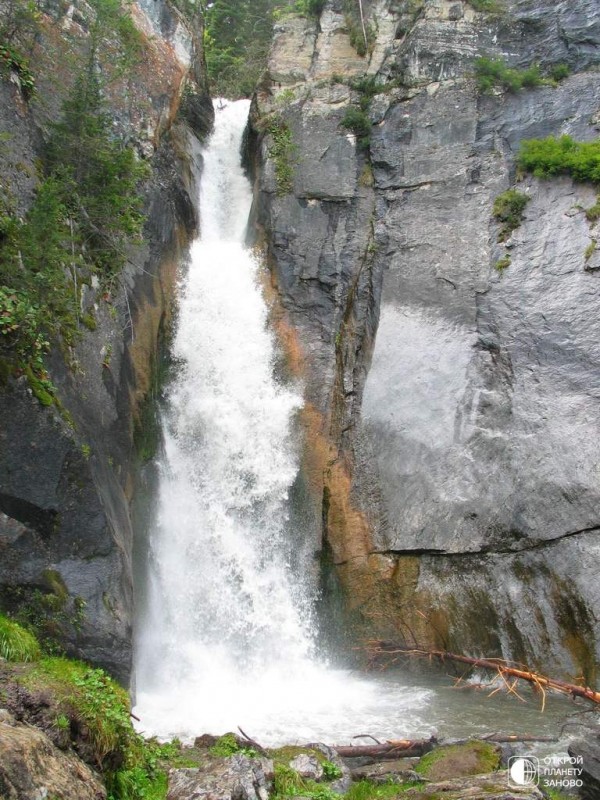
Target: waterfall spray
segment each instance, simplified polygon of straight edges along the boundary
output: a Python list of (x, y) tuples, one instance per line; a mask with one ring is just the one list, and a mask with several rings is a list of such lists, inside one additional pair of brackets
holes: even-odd
[(241, 725), (266, 743), (301, 738), (348, 738), (385, 697), (376, 697), (377, 687), (317, 660), (314, 645), (308, 544), (288, 520), (289, 493), (299, 466), (293, 438), (293, 418), (302, 401), (299, 392), (276, 381), (272, 372), (276, 349), (258, 279), (259, 264), (243, 244), (252, 192), (240, 164), (240, 146), (249, 102), (223, 103), (217, 113), (215, 131), (204, 154), (201, 200), (201, 238), (192, 245), (189, 268), (181, 289), (179, 317), (172, 350), (177, 369), (168, 391), (163, 421), (164, 453), (161, 459), (157, 511), (149, 533), (146, 603), (138, 623), (135, 663), (137, 690), (136, 714), (145, 733), (188, 739), (202, 732), (221, 733)]

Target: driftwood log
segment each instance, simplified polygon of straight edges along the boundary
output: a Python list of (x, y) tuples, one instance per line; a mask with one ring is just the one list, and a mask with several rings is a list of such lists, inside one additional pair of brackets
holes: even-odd
[(466, 664), (475, 668), (479, 668), (495, 672), (503, 681), (507, 689), (514, 693), (514, 685), (509, 684), (507, 679), (511, 678), (516, 681), (523, 680), (533, 685), (535, 689), (539, 690), (545, 700), (546, 689), (590, 701), (596, 704), (600, 704), (600, 692), (587, 687), (548, 677), (529, 669), (523, 665), (516, 664), (497, 658), (478, 658), (461, 655), (442, 650), (431, 650), (410, 648), (384, 641), (369, 641), (366, 646), (367, 652), (373, 661), (382, 658), (395, 658), (403, 656), (436, 659), (442, 662), (449, 661)]
[(438, 743), (436, 737), (426, 740), (391, 740), (384, 743), (364, 745), (334, 745), (333, 748), (341, 758), (370, 757), (377, 761), (410, 757), (419, 757), (432, 750)]

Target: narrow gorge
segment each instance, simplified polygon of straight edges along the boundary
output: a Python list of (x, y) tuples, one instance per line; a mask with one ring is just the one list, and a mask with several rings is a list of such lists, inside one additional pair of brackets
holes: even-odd
[[(597, 713), (573, 718), (567, 701), (548, 694), (545, 714), (530, 691), (526, 703), (477, 671), (406, 660), (381, 674), (367, 671), (369, 644), (499, 659), (597, 691), (600, 638), (599, 254), (600, 8), (595, 0), (261, 0), (256, 5), (155, 0), (31, 4), (8, 0), (0, 12), (0, 800), (184, 800), (188, 798), (384, 800), (398, 783), (407, 797), (563, 798), (525, 784), (507, 796), (493, 779), (438, 789), (437, 781), (495, 772), (513, 756), (581, 756), (586, 774), (578, 796), (600, 798), (600, 751)], [(377, 773), (331, 749), (359, 735), (417, 744), (413, 760)], [(427, 755), (501, 730), (554, 740), (520, 747), (499, 743), (459, 755), (460, 770), (437, 773)], [(452, 691), (448, 672), (489, 688), (490, 698)]]

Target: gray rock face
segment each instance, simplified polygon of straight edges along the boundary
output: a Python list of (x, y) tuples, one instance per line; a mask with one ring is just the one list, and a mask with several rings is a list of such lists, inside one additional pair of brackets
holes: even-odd
[(317, 781), (323, 776), (323, 768), (316, 757), (305, 754), (300, 754), (289, 763), (290, 767), (298, 773), (301, 777), (311, 779)]
[(569, 745), (569, 755), (582, 759), (582, 776), (583, 786), (579, 791), (579, 796), (584, 800), (593, 800), (600, 795), (600, 736), (597, 729), (592, 732), (588, 732), (586, 739), (576, 740)]
[[(158, 26), (145, 48), (144, 59), (158, 68), (129, 74), (126, 93), (120, 94), (118, 82), (112, 82), (106, 96), (115, 131), (128, 136), (151, 163), (151, 176), (145, 185), (147, 218), (143, 244), (128, 253), (128, 263), (110, 291), (98, 281), (82, 290), (82, 308), (94, 317), (95, 330), (81, 329), (81, 338), (67, 355), (57, 346), (47, 361), (61, 406), (43, 407), (32, 394), (25, 377), (3, 381), (0, 387), (0, 609), (23, 613), (40, 625), (40, 635), (56, 637), (70, 654), (91, 661), (128, 684), (131, 662), (132, 592), (131, 557), (133, 537), (129, 511), (136, 465), (134, 434), (140, 432), (142, 403), (152, 390), (160, 337), (169, 315), (178, 264), (197, 225), (195, 176), (198, 166), (198, 142), (194, 134), (210, 124), (210, 103), (203, 94), (201, 40), (185, 26), (179, 13), (160, 2), (146, 5), (150, 17), (137, 5), (131, 8), (134, 22), (145, 35), (154, 24)], [(0, 129), (11, 134), (0, 154), (0, 165), (6, 189), (13, 195), (20, 215), (26, 213), (37, 183), (35, 163), (49, 120), (56, 119), (69, 86), (56, 72), (61, 59), (53, 59), (53, 48), (73, 47), (76, 56), (85, 38), (69, 13), (56, 22), (52, 41), (41, 32), (33, 65), (42, 102), (25, 103), (15, 83), (0, 79)], [(187, 122), (173, 119), (185, 76), (200, 105)], [(100, 63), (111, 56), (99, 48)], [(161, 135), (169, 127), (172, 135), (167, 142)]]
[[(399, 76), (410, 86), (379, 94), (371, 103), (370, 171), (361, 152), (356, 151), (354, 195), (348, 181), (353, 169), (346, 131), (329, 123), (326, 136), (311, 132), (317, 104), (319, 117), (341, 118), (344, 105), (359, 98), (337, 86), (297, 86), (291, 118), (299, 149), (293, 196), (277, 198), (269, 182), (268, 146), (259, 199), (259, 218), (269, 233), (274, 275), (281, 298), (303, 348), (307, 399), (324, 414), (331, 455), (323, 470), (322, 530), (351, 606), (369, 627), (390, 636), (415, 628), (425, 643), (500, 654), (592, 681), (599, 656), (600, 591), (592, 574), (600, 543), (599, 433), (598, 426), (599, 359), (597, 227), (583, 213), (595, 202), (595, 189), (564, 178), (548, 181), (526, 178), (516, 188), (529, 196), (523, 224), (501, 245), (491, 211), (495, 197), (515, 182), (515, 155), (522, 139), (567, 134), (588, 142), (599, 135), (600, 85), (594, 66), (600, 58), (600, 7), (586, 0), (555, 5), (543, 0), (516, 0), (499, 16), (477, 13), (468, 3), (439, 1), (414, 14), (408, 4), (397, 3), (398, 29), (381, 62), (368, 68), (382, 79)], [(473, 58), (485, 54), (504, 57), (511, 65), (568, 63), (574, 73), (557, 87), (544, 86), (508, 95), (477, 96), (472, 75)], [(305, 191), (317, 170), (324, 169), (317, 198)], [(511, 264), (500, 272), (494, 266), (508, 255)]]

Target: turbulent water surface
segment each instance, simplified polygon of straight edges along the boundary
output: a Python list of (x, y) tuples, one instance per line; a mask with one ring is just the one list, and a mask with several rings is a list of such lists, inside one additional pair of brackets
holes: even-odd
[(456, 736), (490, 728), (490, 708), (508, 727), (541, 731), (552, 719), (540, 715), (532, 703), (523, 711), (513, 699), (499, 698), (482, 703), (443, 684), (423, 683), (396, 673), (369, 679), (327, 665), (315, 652), (309, 545), (289, 521), (289, 493), (299, 467), (293, 434), (294, 416), (301, 403), (300, 392), (274, 379), (275, 342), (267, 324), (267, 309), (259, 286), (259, 265), (243, 243), (252, 194), (240, 164), (240, 145), (248, 111), (248, 102), (220, 103), (214, 133), (204, 154), (201, 202), (201, 238), (194, 243), (180, 296), (180, 309), (172, 353), (177, 369), (168, 389), (163, 418), (164, 441), (155, 514), (148, 531), (144, 600), (138, 621), (136, 643), (137, 714), (140, 729), (149, 734), (187, 739), (204, 732), (223, 733), (239, 725), (265, 744), (301, 741), (345, 742), (359, 732), (386, 737), (427, 735), (435, 731)]

